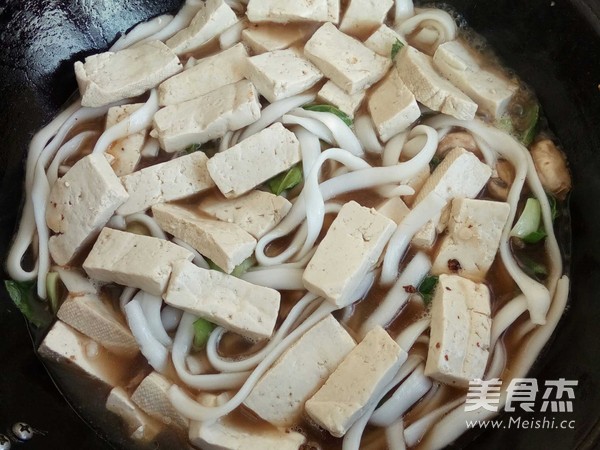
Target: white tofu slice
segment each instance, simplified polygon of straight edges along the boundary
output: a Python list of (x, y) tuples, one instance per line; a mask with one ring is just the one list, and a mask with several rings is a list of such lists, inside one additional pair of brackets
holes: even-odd
[(488, 115), (495, 120), (504, 114), (509, 103), (517, 91), (518, 87), (507, 79), (485, 70), (481, 69), (475, 58), (471, 55), (467, 47), (455, 40), (439, 45), (433, 57), (433, 62), (437, 70), (445, 77), (474, 100), (479, 106), (479, 111)]
[(139, 347), (128, 328), (118, 317), (117, 313), (97, 295), (90, 294), (82, 295), (69, 295), (60, 308), (57, 314), (58, 318), (98, 343), (111, 352), (126, 357), (135, 357), (139, 352)]
[(104, 228), (100, 234), (90, 253), (82, 266), (90, 277), (101, 281), (112, 282), (141, 289), (153, 295), (161, 296), (165, 289), (172, 269), (172, 264), (181, 259), (192, 260), (193, 256), (192, 252), (165, 240), (112, 229)]
[(361, 91), (351, 95), (347, 93), (333, 82), (328, 80), (319, 91), (317, 96), (319, 101), (333, 105), (349, 116), (353, 118), (355, 113), (360, 106), (365, 96), (366, 91)]
[(180, 261), (174, 265), (169, 285), (163, 297), (168, 304), (206, 319), (211, 322), (218, 324), (229, 330), (253, 340), (263, 340), (271, 336), (277, 320), (280, 302), (280, 294), (276, 290), (252, 284), (230, 275), (214, 270), (203, 269), (188, 261)]
[(493, 201), (458, 198), (453, 201), (451, 210), (447, 236), (443, 239), (433, 263), (431, 272), (435, 274), (450, 273), (448, 266), (448, 261), (454, 259), (459, 261), (461, 267), (460, 274), (469, 278), (477, 280), (484, 279), (496, 256), (502, 232), (507, 220), (510, 210), (508, 203)]
[(391, 138), (406, 129), (421, 116), (420, 109), (416, 101), (415, 97), (402, 80), (396, 68), (392, 68), (387, 77), (379, 84), (372, 91), (368, 102), (368, 106), (371, 117), (381, 140), (385, 143)]
[(285, 49), (307, 38), (314, 31), (315, 27), (313, 24), (276, 24), (270, 23), (268, 24), (250, 24), (249, 27), (242, 32), (242, 42), (251, 49), (254, 54), (260, 54), (272, 51)]
[(301, 160), (300, 144), (294, 133), (284, 128), (282, 124), (278, 122), (224, 151), (215, 155), (208, 161), (207, 165), (210, 175), (223, 195), (228, 198), (238, 197), (248, 192), (278, 174), (289, 169)]
[(369, 49), (361, 42), (341, 32), (332, 23), (326, 23), (317, 30), (305, 45), (305, 56), (319, 68), (323, 74), (334, 82), (348, 94), (355, 94), (368, 88), (383, 77), (391, 65), (391, 59), (382, 57)]
[(209, 219), (201, 217), (190, 210), (180, 206), (169, 204), (159, 204), (152, 208), (153, 216), (162, 229), (185, 242), (203, 255), (209, 258), (219, 267), (227, 273), (231, 273), (235, 267), (251, 256), (256, 246), (257, 241), (249, 234), (236, 224)]
[(203, 152), (198, 151), (162, 163), (147, 167), (121, 178), (121, 182), (129, 195), (129, 199), (122, 204), (117, 210), (117, 214), (126, 215), (144, 211), (156, 204), (166, 202), (178, 200), (201, 193), (215, 185), (208, 172), (207, 166), (208, 158)]
[(364, 338), (346, 357), (335, 370), (320, 389), (306, 403), (306, 412), (316, 423), (330, 432), (333, 436), (342, 437), (370, 404), (374, 395), (390, 382), (403, 362), (407, 359), (407, 354), (389, 335), (382, 327), (377, 326), (367, 334)]
[(248, 18), (251, 22), (270, 22), (286, 24), (296, 22), (332, 22), (337, 24), (339, 22), (340, 0), (303, 0), (297, 1), (283, 0), (249, 0), (246, 13)]
[(125, 390), (120, 387), (115, 387), (110, 392), (106, 402), (106, 409), (120, 417), (132, 438), (138, 441), (147, 442), (151, 441), (155, 438), (162, 428), (155, 420), (151, 418), (135, 405)]
[(438, 111), (452, 116), (460, 120), (470, 120), (474, 118), (478, 105), (449, 81), (437, 73), (433, 66), (432, 58), (412, 47), (405, 45), (396, 58), (396, 65), (403, 81), (415, 96), (418, 101), (434, 111)]
[(372, 33), (364, 43), (364, 45), (376, 53), (384, 57), (391, 58), (393, 46), (399, 40), (403, 45), (407, 45), (407, 44), (403, 37), (386, 25), (384, 23)]
[(167, 378), (156, 372), (152, 372), (143, 379), (131, 396), (131, 400), (145, 412), (152, 417), (167, 425), (172, 425), (180, 428), (187, 429), (189, 425), (189, 421), (176, 410), (168, 397), (168, 391), (172, 384)]
[(64, 285), (69, 293), (70, 294), (78, 295), (85, 294), (98, 294), (98, 288), (97, 284), (88, 278), (82, 270), (75, 268), (56, 267), (56, 266), (51, 269), (58, 273), (60, 280)]
[(100, 228), (104, 226), (119, 206), (128, 199), (128, 195), (103, 154), (91, 154), (76, 162), (66, 174), (55, 182), (50, 191), (46, 216), (47, 226), (57, 234), (51, 237), (49, 241), (49, 253), (58, 265), (65, 265), (88, 243), (96, 236)]
[[(425, 182), (419, 192), (415, 200), (415, 205), (421, 201), (432, 191), (449, 200), (459, 197), (468, 198), (475, 198), (486, 184), (492, 173), (492, 169), (480, 160), (472, 153), (462, 148), (458, 147), (450, 151)], [(412, 242), (416, 245), (423, 248), (430, 248), (434, 243), (436, 236), (436, 223), (430, 221), (420, 230), (415, 235)], [(448, 217), (443, 210), (441, 217)], [(445, 223), (439, 228), (444, 229)]]
[[(144, 146), (145, 140), (148, 132), (144, 130), (137, 133), (129, 135), (112, 143), (107, 152), (115, 158), (111, 163), (112, 168), (117, 176), (122, 176), (132, 173), (135, 169), (141, 157), (141, 151)], [(107, 129), (126, 119), (145, 104), (137, 103), (127, 105), (117, 106), (109, 108), (106, 118), (106, 129)]]
[(261, 450), (299, 450), (307, 440), (305, 436), (295, 431), (272, 428), (267, 429), (262, 426), (258, 428), (223, 418), (216, 422), (191, 422), (189, 434), (189, 440), (196, 447), (207, 450), (248, 450), (252, 449)]
[(198, 12), (191, 21), (187, 28), (180, 31), (166, 41), (166, 45), (174, 52), (179, 55), (195, 50), (210, 41), (238, 21), (236, 14), (227, 4), (224, 0), (207, 0), (202, 2)]
[(118, 385), (128, 377), (131, 369), (128, 365), (115, 364), (109, 360), (110, 354), (95, 342), (59, 320), (54, 323), (38, 349), (38, 353), (45, 359), (79, 371), (91, 378), (112, 387)]
[(153, 88), (169, 77), (181, 71), (183, 67), (178, 58), (166, 45), (159, 41), (153, 41), (115, 52), (107, 52), (89, 56), (85, 59), (84, 63), (77, 61), (74, 66), (77, 81), (82, 99), (82, 106), (93, 107), (101, 106), (127, 98), (136, 97)]
[(362, 37), (372, 31), (383, 23), (394, 2), (393, 0), (350, 0), (340, 24), (339, 29), (343, 32), (350, 35), (358, 37)]
[(290, 346), (262, 377), (245, 400), (244, 405), (253, 411), (263, 419), (277, 426), (286, 427), (294, 424), (303, 414), (305, 402), (324, 384), (326, 380), (356, 345), (352, 338), (333, 316), (329, 315), (309, 329), (300, 339)]
[(382, 214), (392, 220), (397, 224), (401, 223), (402, 221), (410, 211), (408, 207), (400, 197), (393, 197), (384, 201), (376, 208), (379, 213)]
[(331, 225), (326, 235), (318, 246), (303, 275), (303, 283), (308, 290), (317, 295), (325, 297), (329, 301), (340, 307), (346, 306), (348, 301), (370, 269), (374, 267), (383, 251), (384, 247), (396, 228), (396, 224), (390, 219), (373, 209), (363, 207), (354, 201), (350, 201), (344, 205)]
[(200, 203), (199, 209), (205, 213), (219, 220), (230, 223), (236, 224), (255, 238), (259, 239), (276, 226), (288, 213), (292, 205), (286, 198), (263, 191), (255, 190), (241, 197), (233, 199), (223, 199), (215, 197), (210, 197)]
[(163, 82), (159, 87), (158, 92), (160, 105), (171, 105), (194, 99), (221, 87), (241, 81), (244, 77), (244, 69), (248, 54), (243, 44), (239, 43), (234, 46), (215, 55), (200, 59), (191, 67)]
[(246, 69), (246, 76), (255, 86), (260, 94), (271, 103), (303, 92), (312, 87), (322, 79), (323, 75), (312, 63), (301, 56), (295, 51), (290, 49), (272, 51), (248, 58)]
[(157, 137), (163, 149), (168, 152), (173, 152), (182, 150), (193, 144), (201, 144), (224, 136), (227, 131), (237, 130), (257, 120), (260, 116), (260, 105), (257, 92), (253, 84), (245, 79), (236, 83), (223, 86), (195, 99), (168, 106), (159, 110), (154, 116), (153, 125), (153, 136)]
[(431, 308), (431, 320), (429, 348), (425, 370), (425, 375), (447, 384), (455, 386), (466, 387), (470, 380), (483, 378), (488, 359), (491, 335), (490, 294), (488, 287), (484, 284), (476, 283), (460, 276), (441, 274), (439, 278)]

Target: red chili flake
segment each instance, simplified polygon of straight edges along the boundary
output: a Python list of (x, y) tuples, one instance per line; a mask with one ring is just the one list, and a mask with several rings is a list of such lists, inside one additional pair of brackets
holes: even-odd
[(480, 343), (478, 342), (477, 341), (476, 345), (479, 349), (480, 346)]
[(449, 260), (448, 261), (448, 266), (449, 270), (453, 272), (457, 272), (462, 269), (460, 262), (456, 259), (451, 259)]
[(438, 350), (439, 349), (441, 345), (440, 345), (439, 341), (438, 344), (437, 342), (435, 346)]
[(451, 291), (452, 289), (448, 287), (446, 287), (444, 288), (448, 291)]
[(417, 292), (417, 288), (411, 285), (406, 285), (402, 287), (404, 289), (406, 293), (413, 293)]
[(448, 361), (449, 359), (448, 355), (446, 355), (448, 354), (444, 355), (445, 360)]

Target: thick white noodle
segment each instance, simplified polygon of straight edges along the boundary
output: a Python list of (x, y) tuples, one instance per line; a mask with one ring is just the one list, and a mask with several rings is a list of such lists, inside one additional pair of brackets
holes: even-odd
[(165, 14), (156, 17), (146, 22), (141, 23), (132, 28), (130, 31), (120, 36), (114, 44), (110, 47), (109, 51), (114, 52), (133, 46), (137, 43), (155, 34), (164, 28), (173, 20), (173, 16), (169, 14)]
[(241, 41), (242, 34), (243, 30), (248, 27), (248, 21), (243, 18), (223, 32), (221, 34), (219, 37), (219, 41), (220, 47), (223, 50), (229, 49), (239, 42)]
[(95, 137), (99, 134), (94, 131), (85, 131), (78, 134), (62, 145), (59, 150), (58, 150), (46, 172), (48, 183), (51, 188), (59, 177), (59, 168), (63, 162), (75, 154), (80, 150), (83, 143), (89, 139)]
[(144, 291), (140, 291), (135, 298), (128, 302), (123, 308), (129, 327), (134, 337), (140, 348), (141, 352), (147, 360), (150, 365), (159, 373), (164, 373), (167, 367), (168, 357), (169, 353), (166, 347), (159, 342), (152, 333), (149, 325), (142, 308), (137, 298), (141, 292), (142, 296)]
[(490, 353), (491, 357), (486, 370), (485, 374), (484, 379), (489, 380), (495, 378), (500, 378), (503, 372), (506, 367), (506, 351), (505, 346), (503, 342), (497, 342), (493, 348)]
[[(463, 396), (451, 402), (446, 403), (416, 420), (408, 427), (404, 431), (404, 438), (407, 446), (412, 448), (418, 444), (428, 430), (448, 412), (457, 407), (465, 403), (465, 397)], [(439, 393), (442, 390), (438, 390)]]
[(412, 0), (395, 0), (394, 11), (394, 24), (396, 25), (400, 22), (406, 20), (414, 15), (414, 6)]
[(414, 235), (428, 222), (440, 214), (442, 210), (448, 202), (448, 199), (442, 197), (435, 191), (431, 191), (426, 197), (413, 208), (399, 224), (389, 242), (384, 258), (382, 269), (382, 273), (380, 281), (382, 285), (390, 285), (397, 277), (400, 263)]
[(438, 33), (438, 37), (436, 41), (436, 45), (456, 39), (457, 31), (457, 27), (453, 18), (445, 11), (438, 9), (423, 9), (418, 11), (415, 15), (401, 22), (395, 26), (395, 31), (405, 37), (411, 34), (418, 28), (426, 25), (435, 29)]
[(308, 131), (300, 126), (295, 126), (292, 130), (295, 134), (300, 144), (302, 155), (303, 178), (306, 180), (320, 153), (321, 153), (321, 145), (318, 137)]
[(183, 312), (182, 310), (173, 307), (167, 304), (161, 311), (161, 319), (164, 329), (169, 332), (176, 330), (180, 322)]
[(331, 132), (335, 141), (339, 147), (350, 152), (351, 153), (356, 156), (362, 156), (364, 152), (361, 144), (357, 137), (341, 118), (332, 113), (306, 110), (301, 108), (297, 108), (290, 113), (295, 116), (314, 119), (324, 124)]
[(191, 398), (179, 387), (175, 385), (171, 386), (168, 393), (169, 398), (174, 406), (181, 414), (190, 419), (194, 420), (203, 421), (216, 419), (231, 412), (236, 408), (244, 401), (256, 384), (276, 359), (305, 333), (309, 329), (325, 317), (335, 309), (335, 306), (325, 302), (300, 325), (280, 342), (271, 352), (266, 355), (254, 370), (240, 389), (229, 401), (222, 405), (217, 407), (209, 407), (202, 405)]
[(154, 115), (159, 109), (157, 89), (152, 89), (149, 97), (145, 104), (125, 119), (110, 127), (103, 132), (93, 148), (93, 153), (103, 153), (108, 149), (111, 144), (117, 140), (146, 129), (151, 126)]
[(127, 224), (134, 223), (139, 223), (145, 226), (153, 237), (165, 240), (168, 240), (165, 234), (153, 217), (151, 217), (143, 213), (135, 213), (124, 217)]
[(269, 126), (286, 114), (290, 111), (300, 106), (310, 103), (316, 99), (316, 94), (302, 94), (277, 101), (272, 103), (264, 108), (261, 112), (261, 117), (255, 122), (244, 129), (240, 137), (240, 141), (247, 138)]
[(428, 256), (422, 252), (418, 252), (407, 265), (400, 275), (396, 282), (376, 308), (363, 323), (359, 333), (363, 337), (370, 331), (378, 325), (385, 328), (398, 314), (409, 299), (412, 294), (405, 289), (406, 286), (418, 287), (422, 280), (427, 274), (432, 266)]
[(152, 137), (148, 137), (140, 153), (142, 157), (152, 158), (158, 156), (160, 149), (160, 145), (158, 139)]
[(185, 384), (196, 389), (209, 390), (222, 390), (236, 388), (242, 385), (251, 372), (224, 373), (216, 374), (203, 374), (195, 375), (189, 372), (186, 362), (186, 358), (189, 354), (191, 349), (194, 337), (194, 328), (193, 324), (197, 317), (187, 312), (182, 315), (175, 338), (172, 351), (172, 360), (178, 376)]
[(390, 139), (386, 144), (382, 156), (382, 166), (392, 166), (398, 164), (402, 150), (405, 144), (409, 134), (409, 132), (404, 132), (398, 134)]
[(527, 309), (527, 302), (524, 295), (520, 294), (505, 305), (494, 315), (491, 330), (491, 339), (490, 348), (494, 348), (495, 345), (502, 333), (522, 315)]
[(173, 342), (171, 338), (167, 333), (163, 325), (161, 317), (161, 309), (163, 302), (161, 298), (145, 292), (138, 299), (141, 306), (149, 326), (151, 332), (156, 339), (164, 346), (168, 348), (172, 345)]
[(139, 41), (138, 44), (157, 40), (161, 41), (165, 41), (184, 28), (186, 28), (202, 6), (205, 3), (204, 0), (187, 0), (171, 21), (158, 31)]
[(385, 427), (390, 425), (401, 417), (411, 407), (425, 395), (431, 388), (433, 384), (430, 378), (424, 375), (424, 365), (420, 364), (382, 405), (377, 408), (369, 420), (371, 424)]
[(127, 223), (124, 216), (116, 214), (114, 214), (105, 225), (105, 227), (111, 228), (124, 231), (127, 227)]
[(429, 328), (430, 324), (430, 317), (426, 317), (413, 323), (408, 326), (397, 336), (395, 340), (398, 345), (406, 351), (410, 349), (421, 335)]
[(226, 330), (221, 327), (216, 328), (209, 338), (207, 345), (207, 356), (210, 363), (215, 369), (224, 372), (238, 372), (252, 369), (256, 367), (264, 357), (276, 347), (281, 342), (311, 305), (317, 300), (317, 296), (311, 293), (306, 293), (294, 306), (290, 311), (280, 327), (271, 338), (267, 345), (253, 355), (239, 359), (233, 360), (221, 357), (218, 352), (219, 341)]
[[(512, 208), (502, 234), (500, 245), (500, 252), (501, 258), (507, 270), (527, 299), (531, 320), (536, 324), (543, 324), (556, 286), (557, 281), (562, 274), (562, 261), (554, 230), (551, 210), (548, 199), (541, 184), (530, 154), (528, 150), (513, 138), (507, 134), (480, 121), (460, 121), (447, 116), (438, 116), (425, 121), (435, 128), (439, 128), (453, 126), (462, 127), (478, 137), (511, 163), (515, 169), (515, 179), (510, 189), (507, 201)], [(547, 233), (545, 248), (548, 253), (550, 264), (549, 273), (545, 286), (525, 274), (516, 261), (509, 244), (511, 228), (515, 218), (518, 203), (525, 180), (526, 180), (533, 194), (540, 202), (544, 227)]]
[(184, 241), (177, 238), (172, 238), (172, 242), (184, 248), (193, 253), (194, 257), (192, 262), (199, 267), (206, 269), (210, 269), (210, 267), (203, 256), (195, 249)]
[(244, 4), (240, 1), (236, 0), (224, 0), (227, 5), (237, 13), (239, 14), (243, 14), (245, 10)]
[(124, 308), (132, 299), (136, 294), (138, 291), (138, 289), (133, 287), (125, 286), (119, 298), (119, 305), (122, 312), (124, 313)]
[(386, 439), (388, 446), (388, 450), (406, 450), (406, 444), (404, 434), (404, 428), (403, 419), (399, 419), (388, 427), (385, 428), (385, 433)]
[(253, 284), (279, 290), (304, 290), (302, 279), (304, 268), (284, 268), (277, 266), (273, 266), (266, 270), (251, 270), (242, 275), (240, 278)]
[(231, 147), (230, 146), (231, 140), (233, 136), (234, 131), (227, 131), (220, 141), (219, 144), (218, 152), (220, 153), (226, 150)]
[(377, 154), (381, 154), (383, 151), (383, 147), (378, 139), (372, 119), (369, 114), (363, 114), (354, 119), (354, 128), (356, 135), (366, 152)]
[(332, 133), (323, 123), (315, 119), (302, 117), (292, 114), (286, 114), (281, 117), (281, 122), (285, 125), (298, 125), (304, 128), (321, 140), (330, 145), (334, 145), (335, 141)]

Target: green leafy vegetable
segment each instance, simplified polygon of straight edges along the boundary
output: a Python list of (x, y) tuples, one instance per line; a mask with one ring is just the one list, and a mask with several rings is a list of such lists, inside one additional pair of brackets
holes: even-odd
[(283, 192), (292, 188), (299, 184), (302, 181), (303, 177), (302, 167), (298, 164), (289, 169), (287, 172), (284, 172), (270, 179), (267, 183), (269, 188), (273, 194), (277, 195), (281, 195)]
[(546, 237), (546, 233), (543, 228), (543, 224), (541, 220), (541, 207), (539, 201), (535, 198), (528, 198), (522, 213), (517, 222), (511, 231), (510, 236), (517, 237), (530, 244), (536, 243)]
[(195, 143), (187, 147), (184, 151), (186, 154), (190, 154), (195, 152), (201, 150), (201, 144), (199, 144)]
[(200, 350), (206, 346), (208, 340), (210, 335), (215, 328), (214, 324), (202, 318), (199, 318), (193, 323), (194, 331), (193, 349), (197, 351)]
[(550, 205), (551, 211), (552, 220), (555, 221), (558, 216), (559, 215), (557, 201), (555, 197), (553, 195), (547, 194), (547, 197)]
[(536, 136), (538, 127), (540, 110), (538, 102), (532, 101), (529, 105), (523, 109), (523, 113), (520, 115), (506, 115), (504, 116), (496, 122), (496, 126), (514, 136), (525, 146), (529, 146)]
[(430, 275), (424, 278), (420, 284), (417, 289), (419, 293), (422, 297), (426, 305), (428, 305), (432, 302), (434, 292), (438, 282), (439, 277)]
[(36, 298), (35, 291), (36, 284), (34, 281), (26, 282), (21, 282), (10, 280), (4, 280), (6, 290), (14, 303), (30, 323), (37, 327), (44, 327), (49, 325), (52, 321), (52, 317), (45, 304)]
[[(249, 268), (250, 268), (256, 264), (254, 257), (250, 256), (241, 263), (235, 267), (231, 273), (234, 276), (240, 278), (243, 274), (247, 272)], [(205, 258), (210, 269), (219, 271), (224, 273), (225, 271), (211, 260), (209, 258)]]
[(429, 163), (431, 172), (432, 171), (435, 170), (436, 167), (440, 164), (442, 160), (437, 156), (433, 156)]
[(60, 276), (58, 272), (49, 272), (46, 277), (46, 286), (48, 298), (51, 308), (54, 314), (57, 313), (61, 303), (62, 297), (62, 293)]
[(391, 50), (391, 59), (394, 61), (397, 55), (404, 46), (404, 45), (400, 40), (396, 38), (396, 40), (393, 44)]
[(331, 105), (323, 104), (317, 104), (315, 105), (307, 105), (303, 107), (303, 109), (311, 111), (324, 112), (328, 112), (333, 114), (340, 118), (347, 126), (352, 126), (353, 122), (352, 118), (345, 113), (339, 109)]

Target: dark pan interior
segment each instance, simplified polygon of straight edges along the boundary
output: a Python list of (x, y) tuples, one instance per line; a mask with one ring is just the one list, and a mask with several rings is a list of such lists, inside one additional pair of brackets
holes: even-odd
[[(454, 0), (447, 2), (462, 12), (468, 24), (486, 37), (502, 59), (533, 87), (540, 99), (551, 128), (561, 140), (570, 160), (575, 188), (570, 200), (573, 236), (572, 248), (564, 249), (570, 258), (572, 285), (570, 305), (555, 335), (552, 345), (534, 367), (533, 375), (541, 380), (565, 378), (579, 381), (572, 414), (552, 414), (557, 420), (575, 420), (575, 430), (509, 429), (469, 433), (459, 440), (455, 448), (502, 449), (549, 449), (600, 448), (600, 388), (600, 298), (596, 284), (600, 278), (600, 80), (600, 1), (532, 0), (528, 1), (488, 0)], [(75, 89), (72, 62), (96, 50), (104, 50), (117, 35), (137, 22), (177, 7), (178, 0), (76, 0), (72, 1), (6, 0), (0, 3), (0, 200), (0, 259), (4, 261), (5, 253), (15, 226), (22, 192), (23, 160), (32, 133), (52, 117)], [(0, 296), (0, 434), (20, 419), (47, 433), (18, 448), (31, 449), (56, 449), (63, 448), (103, 449), (111, 448), (75, 415), (58, 392), (34, 354), (24, 321), (2, 290)], [(561, 223), (561, 229), (568, 229), (568, 223)], [(513, 417), (531, 418), (524, 413)]]

